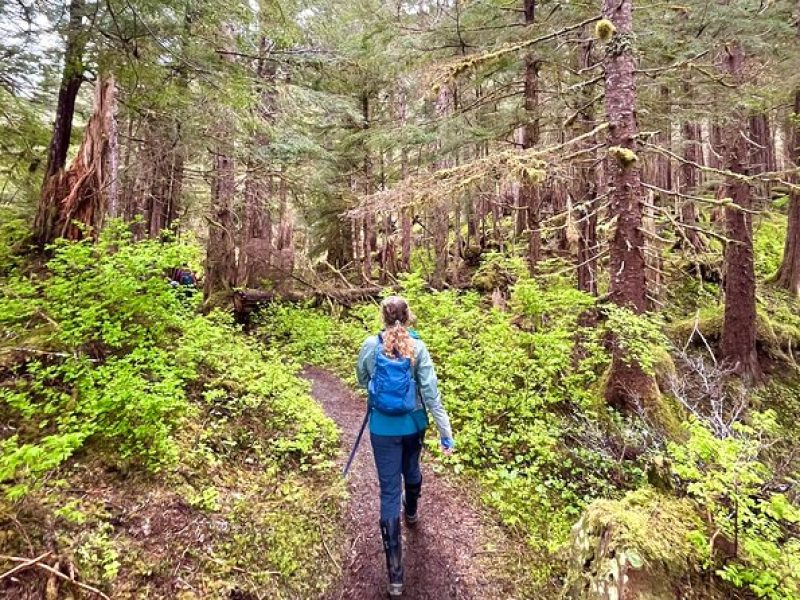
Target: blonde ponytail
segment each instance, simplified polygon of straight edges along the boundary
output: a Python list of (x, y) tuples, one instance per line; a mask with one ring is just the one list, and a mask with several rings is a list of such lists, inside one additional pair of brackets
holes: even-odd
[(413, 339), (407, 330), (407, 326), (411, 324), (412, 316), (406, 300), (398, 296), (389, 296), (381, 304), (381, 314), (385, 329), (382, 336), (383, 342), (383, 352), (390, 357), (404, 357), (410, 359), (413, 365), (414, 360), (415, 344)]

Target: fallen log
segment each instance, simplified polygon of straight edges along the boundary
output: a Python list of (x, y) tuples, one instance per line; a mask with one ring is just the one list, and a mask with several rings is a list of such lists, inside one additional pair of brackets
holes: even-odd
[(379, 286), (369, 286), (358, 288), (345, 288), (317, 289), (306, 292), (288, 291), (277, 291), (253, 289), (244, 289), (235, 291), (233, 295), (233, 302), (234, 312), (239, 322), (246, 322), (250, 314), (274, 302), (304, 302), (309, 301), (316, 306), (329, 301), (348, 307), (359, 301), (369, 300), (378, 297), (387, 289)]

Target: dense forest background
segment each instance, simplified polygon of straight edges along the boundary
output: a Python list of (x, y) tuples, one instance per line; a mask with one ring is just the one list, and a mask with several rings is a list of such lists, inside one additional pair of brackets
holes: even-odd
[[(505, 542), (485, 542), (485, 575), (502, 583), (504, 598), (800, 598), (800, 372), (800, 4), (792, 0), (690, 0), (677, 4), (631, 0), (493, 0), (422, 2), (119, 0), (0, 0), (0, 593), (12, 597), (329, 597), (342, 576), (348, 490), (337, 474), (340, 431), (311, 395), (301, 368), (317, 364), (352, 382), (352, 364), (362, 339), (379, 328), (374, 300), (393, 290), (407, 296), (439, 370), (445, 404), (452, 415), (459, 451), (431, 465), (467, 495)], [(168, 283), (176, 267), (195, 272), (199, 289)]]

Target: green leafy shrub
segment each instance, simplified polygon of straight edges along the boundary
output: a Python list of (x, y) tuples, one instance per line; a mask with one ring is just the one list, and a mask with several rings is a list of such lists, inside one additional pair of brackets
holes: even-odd
[(10, 207), (0, 205), (0, 277), (9, 272), (19, 261), (19, 254), (30, 234), (26, 216), (21, 211), (15, 210)]
[[(336, 429), (308, 395), (308, 385), (296, 377), (297, 367), (287, 363), (275, 352), (265, 354), (238, 332), (230, 318), (215, 313), (206, 318), (193, 313), (199, 298), (171, 288), (164, 275), (176, 265), (197, 260), (195, 245), (148, 241), (134, 242), (124, 225), (110, 224), (95, 245), (88, 241), (56, 243), (45, 275), (12, 275), (0, 283), (0, 326), (5, 332), (0, 355), (13, 371), (0, 384), (0, 414), (15, 432), (0, 441), (0, 483), (11, 498), (21, 498), (45, 473), (57, 467), (91, 443), (108, 462), (125, 469), (142, 466), (154, 472), (175, 465), (184, 451), (178, 438), (201, 413), (211, 414), (213, 424), (200, 438), (218, 446), (223, 443), (213, 436), (236, 437), (238, 446), (249, 449), (255, 435), (276, 434), (268, 445), (260, 444), (262, 461), (292, 460), (304, 468), (329, 464), (337, 443)], [(207, 404), (194, 402), (199, 395), (207, 399)]]
[(620, 349), (624, 361), (629, 364), (638, 364), (647, 374), (654, 375), (658, 363), (664, 358), (665, 349), (670, 345), (663, 331), (663, 323), (653, 314), (637, 314), (627, 308), (610, 304), (603, 307), (607, 318), (606, 327), (613, 336), (616, 347)]
[(669, 449), (674, 471), (684, 485), (688, 495), (695, 500), (700, 511), (708, 517), (707, 528), (695, 530), (691, 539), (702, 554), (706, 566), (713, 569), (721, 578), (737, 587), (749, 589), (758, 598), (790, 600), (800, 598), (800, 541), (792, 533), (800, 521), (800, 510), (782, 493), (774, 491), (772, 469), (761, 459), (777, 432), (774, 412), (751, 413), (750, 424), (738, 423), (733, 425), (734, 434), (724, 438), (715, 437), (700, 421), (694, 420), (689, 425), (690, 439), (684, 444), (670, 444)]

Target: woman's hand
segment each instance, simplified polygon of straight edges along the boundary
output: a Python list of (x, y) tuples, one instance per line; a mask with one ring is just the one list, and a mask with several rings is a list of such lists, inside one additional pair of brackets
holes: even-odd
[(442, 451), (446, 456), (450, 456), (454, 453), (455, 441), (451, 438), (441, 438), (440, 442)]

